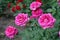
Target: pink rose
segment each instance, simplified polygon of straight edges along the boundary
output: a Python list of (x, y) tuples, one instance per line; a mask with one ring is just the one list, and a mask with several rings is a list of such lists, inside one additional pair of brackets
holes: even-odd
[(15, 17), (15, 24), (19, 26), (25, 26), (26, 24), (29, 20), (28, 14), (20, 13)]
[(12, 39), (10, 38), (14, 38), (14, 37), (18, 32), (18, 30), (16, 28), (12, 26), (8, 26), (5, 31), (5, 34), (8, 38)]
[(40, 7), (42, 3), (38, 2), (34, 2), (36, 1), (32, 2), (30, 5), (30, 9), (32, 10), (35, 10)]
[(48, 14), (44, 14), (39, 17), (38, 22), (40, 26), (44, 29), (49, 28), (53, 28), (54, 24), (56, 20), (49, 12)]
[(41, 9), (36, 9), (38, 10), (33, 10), (32, 12), (32, 16), (35, 18), (37, 18), (43, 14), (43, 10)]

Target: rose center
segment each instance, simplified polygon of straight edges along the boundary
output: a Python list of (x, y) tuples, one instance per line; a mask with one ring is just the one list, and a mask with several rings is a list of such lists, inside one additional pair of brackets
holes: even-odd
[(11, 28), (9, 29), (8, 30), (9, 33), (13, 32), (13, 29)]
[(44, 23), (47, 23), (48, 21), (48, 19), (44, 19)]

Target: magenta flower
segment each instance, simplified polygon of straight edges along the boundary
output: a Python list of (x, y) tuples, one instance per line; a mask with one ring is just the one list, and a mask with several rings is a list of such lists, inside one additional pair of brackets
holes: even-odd
[(38, 22), (40, 26), (44, 29), (49, 28), (53, 28), (54, 26), (54, 24), (56, 20), (49, 12), (48, 14), (44, 14), (39, 17)]
[(60, 0), (56, 0), (58, 1), (58, 5), (60, 6)]
[(43, 10), (41, 9), (36, 9), (38, 10), (33, 10), (32, 12), (32, 16), (33, 18), (37, 18), (43, 14)]
[(32, 10), (35, 10), (40, 7), (42, 3), (38, 2), (34, 2), (36, 1), (32, 2), (30, 5), (30, 9)]
[(5, 35), (9, 38), (11, 39), (15, 37), (14, 36), (18, 33), (18, 31), (15, 27), (11, 26), (8, 26), (5, 31)]
[(20, 13), (15, 17), (15, 24), (19, 26), (25, 26), (26, 24), (29, 20), (28, 14)]

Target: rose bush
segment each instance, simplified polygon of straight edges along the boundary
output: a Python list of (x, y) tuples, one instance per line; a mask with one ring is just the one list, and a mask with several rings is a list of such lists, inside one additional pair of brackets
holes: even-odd
[[(60, 31), (60, 18), (59, 18), (60, 17), (60, 9), (59, 8), (60, 8), (60, 6), (58, 5), (60, 3), (57, 0), (13, 0), (13, 2), (11, 2), (11, 5), (10, 2), (8, 2), (8, 5), (7, 5), (10, 10), (13, 13), (13, 15), (16, 18), (14, 19), (15, 25), (17, 27), (17, 30), (18, 30), (18, 34), (16, 35), (16, 30), (15, 30), (15, 27), (12, 26), (13, 28), (7, 27), (5, 31), (5, 36), (7, 36), (8, 38), (11, 38), (12, 40), (20, 40), (21, 39), (21, 40), (60, 40), (59, 36), (60, 36), (60, 32), (59, 32)], [(18, 28), (17, 26), (19, 26)], [(22, 25), (23, 27), (21, 27)], [(14, 39), (12, 39), (13, 37)], [(11, 34), (13, 34), (11, 35)], [(9, 7), (10, 7), (10, 8)], [(15, 35), (16, 35), (16, 36)], [(7, 39), (8, 40), (8, 39)]]

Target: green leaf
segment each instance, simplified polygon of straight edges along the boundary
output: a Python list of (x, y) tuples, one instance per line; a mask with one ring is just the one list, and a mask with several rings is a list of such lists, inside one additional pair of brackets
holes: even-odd
[(47, 12), (52, 12), (54, 10), (50, 9), (47, 9)]

